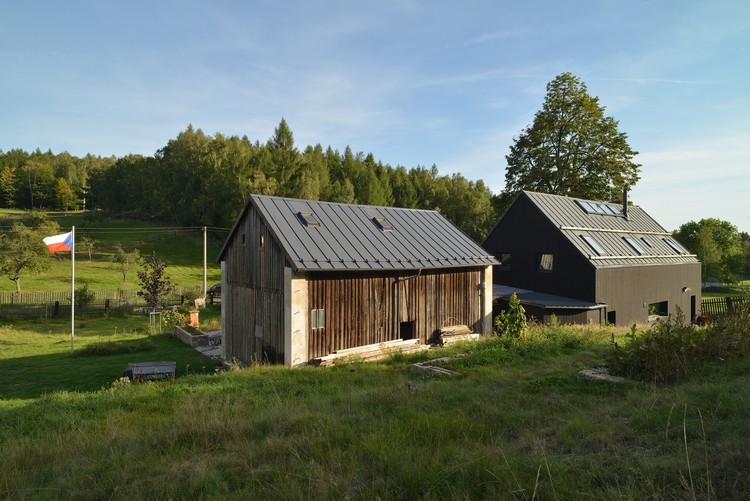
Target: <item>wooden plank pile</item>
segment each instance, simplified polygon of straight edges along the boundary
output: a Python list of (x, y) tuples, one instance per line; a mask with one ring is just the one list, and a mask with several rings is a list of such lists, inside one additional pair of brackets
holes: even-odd
[(449, 358), (445, 357), (412, 364), (412, 372), (419, 373), (428, 373), (441, 376), (456, 376), (460, 373), (444, 368), (437, 364), (449, 362)]
[(393, 353), (410, 353), (430, 349), (429, 345), (421, 344), (418, 339), (402, 340), (404, 339), (398, 339), (380, 343), (345, 349), (338, 350), (331, 354), (311, 359), (309, 365), (326, 366), (331, 366), (338, 363), (357, 361), (372, 361), (385, 358)]
[(458, 341), (478, 340), (480, 338), (480, 334), (472, 332), (468, 326), (464, 325), (455, 325), (441, 328), (439, 331), (438, 343), (444, 345), (444, 346)]

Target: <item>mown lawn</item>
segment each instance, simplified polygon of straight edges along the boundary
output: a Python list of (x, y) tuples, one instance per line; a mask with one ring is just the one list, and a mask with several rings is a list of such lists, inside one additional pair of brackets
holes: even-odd
[[(750, 494), (750, 362), (743, 358), (712, 365), (683, 385), (656, 386), (636, 383), (616, 384), (579, 380), (576, 372), (603, 363), (613, 330), (589, 329), (535, 328), (526, 340), (514, 343), (495, 337), (410, 357), (396, 356), (381, 363), (341, 365), (328, 369), (259, 366), (216, 374), (184, 375), (171, 382), (111, 386), (114, 370), (79, 391), (61, 384), (51, 393), (47, 382), (25, 390), (24, 397), (0, 400), (0, 497), (47, 499), (153, 498), (206, 499), (746, 499)], [(19, 335), (3, 330), (1, 338), (29, 337), (40, 346), (22, 349), (49, 353), (58, 342), (58, 360), (73, 360), (66, 352), (64, 332), (45, 334), (42, 326)], [(446, 366), (460, 373), (456, 378), (429, 377), (411, 372), (411, 362), (443, 356), (454, 357)], [(103, 364), (108, 355), (75, 359), (81, 368)], [(88, 333), (91, 340), (112, 335), (112, 323)], [(58, 374), (70, 370), (52, 364)], [(10, 351), (19, 350), (16, 338)], [(183, 348), (175, 345), (173, 357)]]
[[(149, 318), (144, 316), (116, 314), (112, 316), (76, 317), (74, 343), (75, 348), (71, 354), (71, 326), (69, 317), (43, 321), (18, 321), (0, 326), (0, 396), (5, 404), (18, 400), (33, 399), (60, 391), (91, 392), (108, 386), (122, 375), (129, 362), (170, 360), (177, 362), (177, 377), (193, 372), (212, 372), (219, 364), (182, 343), (166, 331), (159, 335), (149, 335)], [(202, 311), (201, 321), (210, 324), (218, 315), (218, 305)]]

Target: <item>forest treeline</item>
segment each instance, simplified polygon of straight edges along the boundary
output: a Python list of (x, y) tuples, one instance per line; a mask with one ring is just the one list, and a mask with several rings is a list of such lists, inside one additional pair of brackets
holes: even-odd
[(187, 226), (231, 227), (250, 194), (275, 195), (314, 200), (438, 210), (476, 241), (481, 242), (498, 218), (493, 195), (482, 180), (470, 181), (460, 174), (440, 175), (437, 168), (392, 166), (376, 160), (373, 154), (355, 153), (347, 146), (343, 152), (319, 145), (305, 147), (302, 152), (295, 146), (292, 131), (283, 118), (271, 138), (263, 143), (236, 136), (210, 135), (190, 126), (152, 156), (130, 155), (119, 158), (88, 155), (81, 158), (68, 154), (15, 149), (0, 153), (0, 204), (7, 208), (63, 210), (92, 209)]

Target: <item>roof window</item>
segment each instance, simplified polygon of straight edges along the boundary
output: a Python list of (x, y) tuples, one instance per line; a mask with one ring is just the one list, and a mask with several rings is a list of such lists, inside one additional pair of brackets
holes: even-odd
[(588, 214), (594, 214), (614, 216), (622, 216), (624, 215), (620, 207), (612, 204), (592, 202), (581, 200), (576, 200), (577, 204)]
[(583, 239), (596, 254), (600, 256), (607, 255), (607, 251), (599, 243), (593, 236), (587, 235), (580, 235)]
[(624, 236), (623, 238), (635, 251), (638, 255), (642, 255), (645, 254), (645, 250), (641, 246), (636, 239), (630, 236)]
[(670, 239), (666, 238), (664, 240), (677, 254), (681, 255), (686, 254), (686, 251), (679, 245), (674, 241)]
[(378, 216), (372, 218), (373, 223), (380, 229), (383, 231), (391, 231), (394, 229), (392, 224), (382, 216)]
[(320, 223), (312, 212), (306, 211), (301, 211), (297, 213), (297, 216), (304, 225), (310, 227), (316, 227), (320, 226)]

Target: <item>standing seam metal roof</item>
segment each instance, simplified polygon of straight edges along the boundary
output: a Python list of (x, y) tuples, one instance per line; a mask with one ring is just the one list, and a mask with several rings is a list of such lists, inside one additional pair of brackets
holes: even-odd
[[(404, 270), (495, 265), (499, 263), (483, 249), (436, 211), (313, 201), (258, 195), (251, 195), (248, 207), (252, 204), (256, 208), (287, 256), (291, 266), (298, 270), (311, 271), (336, 270)], [(298, 216), (298, 212), (311, 212), (320, 224), (316, 226), (306, 226)], [(373, 221), (373, 217), (384, 217), (394, 228), (390, 231), (381, 230)], [(239, 217), (227, 242), (229, 242), (246, 212), (247, 208)]]
[[(628, 217), (587, 213), (578, 205), (577, 200), (592, 201), (561, 196), (524, 191), (524, 193), (539, 209), (583, 255), (587, 256), (596, 268), (641, 265), (676, 264), (698, 262), (697, 257), (685, 250), (685, 254), (678, 254), (666, 241), (676, 242), (669, 232), (638, 206), (628, 206)], [(592, 236), (605, 250), (606, 254), (600, 255), (581, 237)], [(633, 237), (644, 251), (641, 255), (624, 239), (628, 236)], [(622, 211), (622, 204), (606, 202), (608, 204)], [(652, 245), (648, 245), (644, 239), (648, 240)], [(678, 243), (678, 247), (685, 249)]]

